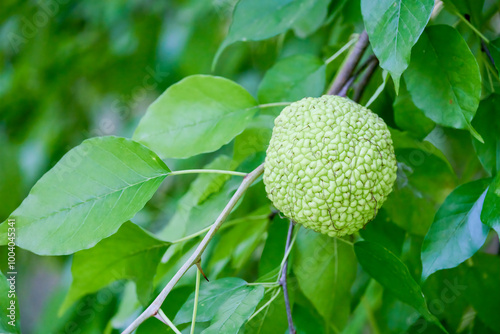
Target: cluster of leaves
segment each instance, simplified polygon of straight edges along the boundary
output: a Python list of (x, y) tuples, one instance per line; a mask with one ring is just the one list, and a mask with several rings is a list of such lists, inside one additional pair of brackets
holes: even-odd
[[(241, 0), (235, 5), (227, 36), (210, 40), (201, 60), (192, 57), (205, 47), (204, 38), (190, 39), (182, 61), (191, 64), (193, 74), (213, 67), (217, 73), (235, 80), (211, 75), (191, 75), (172, 85), (149, 106), (130, 138), (105, 136), (88, 139), (65, 154), (33, 187), (27, 197), (9, 217), (16, 220), (16, 245), (37, 255), (58, 256), (72, 254), (70, 286), (55, 291), (40, 324), (41, 332), (115, 333), (127, 326), (151, 301), (193, 252), (203, 234), (220, 213), (242, 180), (239, 176), (203, 174), (195, 178), (171, 175), (173, 167), (205, 168), (249, 172), (263, 162), (274, 119), (280, 109), (274, 104), (324, 94), (345, 56), (330, 56), (345, 46), (365, 27), (371, 44), (362, 62), (375, 54), (380, 64), (360, 100), (383, 118), (391, 128), (398, 164), (398, 176), (394, 190), (374, 221), (350, 239), (333, 238), (296, 228), (290, 261), (289, 283), (293, 320), (300, 333), (357, 333), (368, 327), (375, 333), (427, 332), (500, 333), (496, 312), (500, 307), (500, 258), (495, 255), (500, 229), (500, 120), (497, 109), (499, 84), (500, 42), (494, 23), (500, 6), (496, 1), (446, 0), (435, 5), (433, 0), (411, 1)], [(210, 282), (201, 284), (196, 329), (203, 333), (284, 333), (288, 327), (282, 292), (276, 282), (283, 262), (288, 221), (273, 213), (261, 181), (254, 184), (246, 193), (201, 258)], [(181, 331), (189, 331), (194, 302), (194, 268), (183, 277), (162, 306), (165, 313)], [(133, 59), (127, 56), (140, 42), (141, 30), (134, 30), (127, 40), (113, 40), (113, 51), (123, 56), (116, 69), (118, 77)], [(204, 23), (193, 21), (192, 28), (202, 35), (219, 34), (224, 22), (219, 12)], [(137, 329), (137, 333), (171, 333), (170, 329), (155, 319), (149, 319)], [(96, 24), (114, 25), (127, 16), (111, 7), (109, 15), (95, 16)], [(114, 82), (87, 83), (95, 79), (89, 73), (80, 100), (93, 93), (87, 87), (103, 90)], [(18, 180), (19, 170), (2, 161), (8, 181), (1, 184), (5, 189)], [(159, 26), (155, 15), (135, 27), (147, 32)], [(5, 314), (0, 312), (0, 329), (9, 333), (20, 332), (5, 323)], [(0, 244), (7, 244), (7, 223), (0, 224)], [(48, 147), (58, 140), (36, 132)], [(144, 74), (115, 80), (143, 82)], [(347, 95), (352, 97), (361, 84), (356, 78)], [(101, 40), (90, 32), (84, 47)], [(78, 9), (60, 7), (71, 20)], [(192, 5), (195, 19), (208, 10)], [(9, 289), (5, 277), (0, 277), (2, 294)], [(7, 117), (6, 124), (17, 123), (14, 112)], [(19, 204), (15, 202), (5, 209), (5, 217)], [(128, 19), (133, 21), (136, 8), (130, 6)], [(72, 65), (72, 60), (56, 58), (55, 62)], [(56, 83), (67, 89), (68, 77)], [(48, 118), (65, 119), (57, 112)], [(74, 53), (61, 51), (60, 58)], [(50, 39), (50, 26), (43, 37)], [(96, 74), (104, 70), (94, 65)]]

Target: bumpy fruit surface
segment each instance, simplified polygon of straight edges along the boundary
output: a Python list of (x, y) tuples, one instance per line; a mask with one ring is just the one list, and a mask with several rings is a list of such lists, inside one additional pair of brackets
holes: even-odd
[(398, 171), (390, 132), (382, 119), (366, 108), (348, 99), (336, 96), (323, 96), (319, 98), (305, 98), (286, 107), (276, 119), (265, 162), (264, 181), (268, 196), (275, 206), (288, 217), (301, 224), (318, 232), (332, 236), (341, 236), (354, 233), (363, 227), (373, 218), (391, 191)]

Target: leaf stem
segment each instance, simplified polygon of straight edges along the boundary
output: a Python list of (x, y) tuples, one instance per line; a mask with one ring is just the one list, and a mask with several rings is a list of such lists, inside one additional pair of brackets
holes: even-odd
[(479, 37), (485, 42), (489, 44), (490, 43), (489, 39), (488, 39), (475, 27), (462, 15), (457, 11), (454, 11), (457, 16)]
[[(259, 216), (251, 216), (239, 218), (234, 219), (226, 222), (227, 223), (223, 225), (223, 228), (226, 228), (232, 226), (241, 222), (255, 220), (263, 219), (268, 218), (268, 215), (261, 215)], [(192, 234), (176, 240), (170, 242), (173, 244), (184, 242), (190, 240), (199, 236), (210, 230), (213, 225), (213, 224), (201, 230)]]
[(243, 177), (247, 175), (247, 173), (232, 171), (223, 170), (205, 169), (193, 169), (189, 170), (185, 170), (173, 171), (167, 174), (171, 175), (175, 175), (194, 174), (199, 174), (203, 173), (214, 174), (222, 174), (239, 176), (243, 176)]
[(280, 285), (282, 286), (284, 297), (286, 310), (289, 329), (289, 334), (295, 334), (296, 332), (295, 328), (293, 324), (292, 312), (288, 293), (287, 284), (287, 279), (288, 259), (289, 249), (291, 249), (291, 242), (294, 225), (294, 221), (290, 220), (285, 249), (285, 255), (284, 259), (285, 259), (284, 265), (281, 272), (281, 276), (279, 280)]
[(200, 270), (197, 270), (196, 279), (195, 294), (193, 310), (192, 321), (191, 329), (190, 334), (194, 334), (196, 320), (198, 304), (199, 295), (200, 283), (201, 278), (201, 274)]
[(358, 39), (359, 38), (353, 38), (348, 42), (334, 54), (329, 58), (325, 61), (326, 66), (337, 58), (355, 43)]
[(141, 324), (147, 319), (155, 315), (170, 292), (187, 271), (191, 267), (196, 264), (200, 260), (203, 253), (215, 234), (230, 214), (236, 204), (242, 197), (245, 192), (262, 174), (264, 170), (264, 164), (261, 164), (253, 171), (244, 177), (243, 181), (217, 219), (194, 252), (171, 279), (161, 292), (142, 314), (133, 321), (121, 334), (130, 334)]
[(274, 102), (276, 103), (273, 103), (261, 104), (256, 107), (263, 108), (273, 107), (282, 106), (287, 106), (294, 102)]
[(248, 322), (256, 316), (271, 304), (278, 296), (281, 290), (277, 289), (276, 293), (261, 307), (251, 315), (247, 321)]
[(182, 334), (170, 320), (165, 314), (161, 308), (157, 310), (159, 311), (158, 312), (155, 316), (155, 317), (168, 326), (177, 334)]

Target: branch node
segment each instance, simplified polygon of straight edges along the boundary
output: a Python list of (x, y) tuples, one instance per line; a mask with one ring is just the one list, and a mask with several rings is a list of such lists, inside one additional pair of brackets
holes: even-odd
[(196, 264), (197, 267), (200, 272), (207, 282), (209, 282), (209, 280), (203, 271), (202, 267), (201, 266), (201, 261), (198, 261)]

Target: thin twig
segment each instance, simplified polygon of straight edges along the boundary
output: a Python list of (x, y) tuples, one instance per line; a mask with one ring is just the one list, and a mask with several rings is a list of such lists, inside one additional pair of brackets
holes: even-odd
[(187, 271), (191, 267), (199, 261), (208, 244), (229, 215), (234, 207), (246, 191), (253, 183), (264, 171), (264, 164), (262, 164), (250, 173), (246, 175), (239, 187), (234, 194), (215, 222), (205, 236), (195, 251), (177, 272), (157, 297), (144, 312), (129, 325), (121, 334), (130, 334), (141, 324), (147, 319), (155, 315), (170, 292)]
[(182, 334), (170, 320), (161, 309), (159, 309), (157, 314), (154, 315), (154, 317), (158, 319), (162, 322), (168, 326), (177, 334)]
[(378, 66), (379, 62), (377, 58), (373, 57), (368, 64), (365, 71), (363, 75), (360, 79), (354, 90), (353, 100), (356, 102), (359, 102), (370, 80)]
[(369, 43), (368, 36), (365, 30), (360, 35), (358, 41), (354, 47), (353, 50), (344, 66), (340, 69), (328, 92), (329, 95), (337, 95), (352, 75), (353, 72), (363, 55)]
[[(289, 334), (295, 334), (296, 332), (293, 323), (292, 313), (290, 303), (287, 286), (287, 276), (288, 262), (288, 258), (286, 258), (281, 274), (279, 282), (283, 289), (286, 310), (289, 328)], [(292, 235), (294, 224), (292, 220), (290, 220), (289, 228), (286, 242), (285, 251), (286, 255), (290, 247)]]

